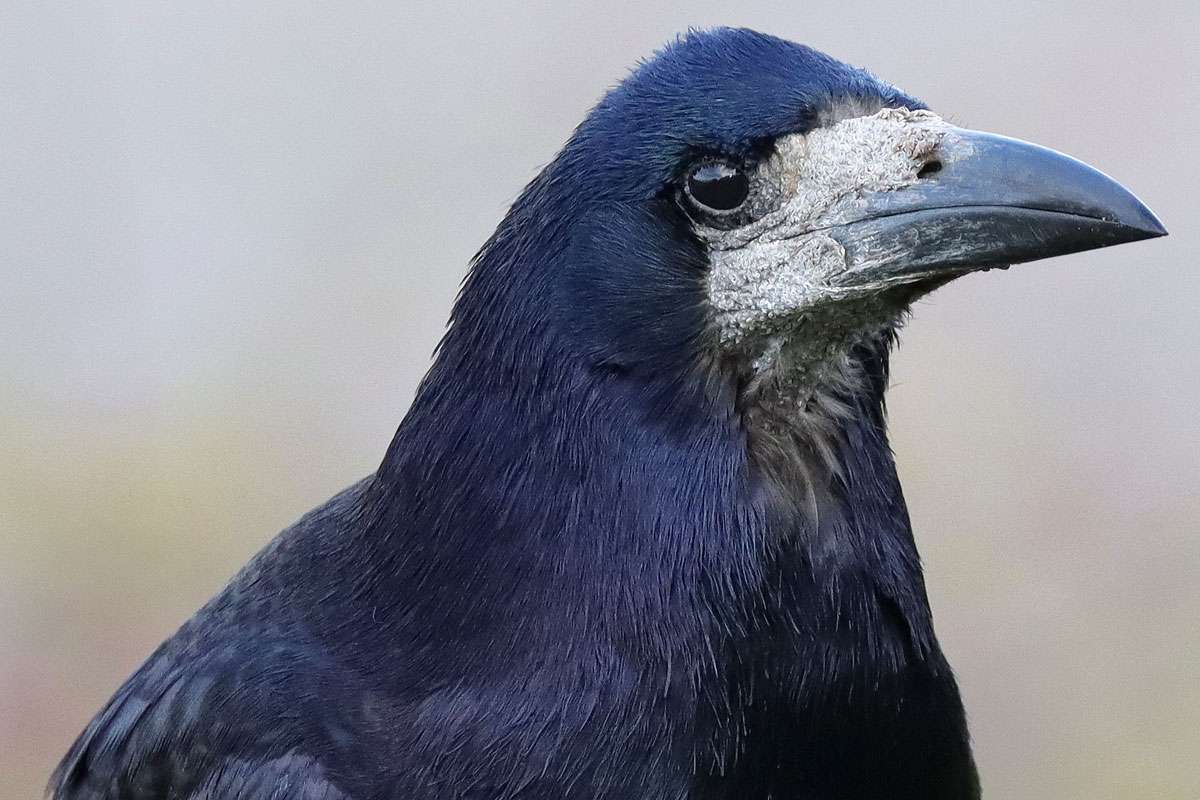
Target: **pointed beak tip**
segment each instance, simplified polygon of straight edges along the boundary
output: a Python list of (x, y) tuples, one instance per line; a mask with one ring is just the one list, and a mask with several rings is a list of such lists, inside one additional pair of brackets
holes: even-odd
[(1169, 232), (1158, 217), (1147, 209), (1147, 219), (1145, 223), (1137, 228), (1144, 234), (1141, 238), (1148, 239), (1159, 238), (1168, 236)]
[(1138, 202), (1135, 214), (1119, 214), (1111, 218), (1110, 224), (1116, 226), (1117, 237), (1111, 244), (1136, 242), (1164, 237), (1169, 235), (1167, 229), (1154, 213)]

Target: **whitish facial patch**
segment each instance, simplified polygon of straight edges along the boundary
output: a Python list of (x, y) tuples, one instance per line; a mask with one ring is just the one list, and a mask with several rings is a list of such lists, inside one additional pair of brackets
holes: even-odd
[(874, 114), (846, 119), (810, 132), (780, 138), (773, 156), (760, 167), (762, 180), (777, 185), (782, 201), (779, 207), (750, 224), (733, 230), (699, 229), (710, 248), (709, 296), (723, 343), (738, 342), (750, 334), (766, 335), (790, 329), (797, 317), (824, 300), (842, 298), (847, 290), (834, 285), (831, 280), (848, 269), (844, 250), (824, 229), (853, 220), (867, 193), (892, 190), (917, 182), (920, 171), (951, 127), (932, 112), (888, 108)]

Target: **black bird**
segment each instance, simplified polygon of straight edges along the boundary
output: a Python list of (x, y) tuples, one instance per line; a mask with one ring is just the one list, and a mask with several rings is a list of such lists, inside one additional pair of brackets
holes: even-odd
[(894, 333), (914, 300), (964, 273), (1165, 234), (1155, 216), (1120, 185), (1083, 164), (1032, 144), (953, 127), (897, 88), (809, 48), (746, 30), (720, 29), (681, 37), (638, 68), (595, 107), (551, 164), (529, 185), (474, 260), (435, 360), (378, 471), (308, 514), (272, 542), (122, 685), (62, 760), (49, 789), (60, 800), (179, 798), (469, 799), (959, 800), (979, 795), (959, 693), (935, 637), (918, 557), (885, 430), (884, 393)]

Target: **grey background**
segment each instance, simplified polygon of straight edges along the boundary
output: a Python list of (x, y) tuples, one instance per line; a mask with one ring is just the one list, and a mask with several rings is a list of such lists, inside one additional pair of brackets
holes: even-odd
[(746, 3), (513, 4), (413, 6), (403, 3), (49, 3), (0, 5), (0, 685), (0, 798), (36, 798), (51, 764), (120, 680), (276, 530), (376, 465), (427, 364), (467, 261), (524, 183), (549, 159), (590, 105), (639, 58), (688, 25), (743, 24), (814, 45), (892, 80), (959, 123), (1034, 140), (1088, 160), (1129, 185), (1164, 218), (1172, 238), (969, 277), (920, 305), (896, 361), (891, 403), (894, 437), (943, 641), (962, 681), (986, 792), (991, 798), (1200, 798), (1200, 498), (1197, 352), (1200, 3), (1075, 1), (1058, 4)]

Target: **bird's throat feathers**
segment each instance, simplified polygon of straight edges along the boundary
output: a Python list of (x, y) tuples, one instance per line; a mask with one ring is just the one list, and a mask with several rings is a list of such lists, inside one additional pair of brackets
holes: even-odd
[[(910, 538), (882, 422), (888, 356), (900, 307), (811, 314), (791, 334), (761, 339), (755, 359), (729, 358), (706, 302), (704, 250), (664, 202), (584, 210), (554, 194), (553, 164), (517, 203), (506, 222), (479, 255), (454, 311), (452, 324), (379, 473), (406, 512), (422, 508), (449, 553), (492, 551), (497, 559), (559, 559), (560, 578), (594, 583), (596, 565), (603, 563), (612, 586), (719, 585), (743, 595), (765, 580), (766, 555), (782, 540), (806, 540), (818, 557), (853, 561), (871, 542), (848, 540), (845, 531), (887, 529), (900, 548)], [(846, 475), (868, 475), (868, 485), (850, 485)], [(578, 538), (581, 515), (587, 520), (585, 542)], [(835, 510), (842, 504), (871, 519)], [(451, 504), (430, 508), (436, 498)]]
[[(585, 206), (564, 192), (554, 164), (530, 186), (476, 260), (454, 310), (450, 328), (410, 415), (416, 421), (429, 401), (447, 415), (447, 404), (469, 404), (480, 417), (489, 406), (523, 420), (560, 407), (569, 435), (580, 436), (595, 428), (653, 431), (678, 445), (710, 439), (719, 429), (730, 447), (729, 457), (751, 476), (820, 475), (831, 481), (843, 472), (849, 425), (877, 426), (881, 443), (888, 358), (898, 327), (919, 287), (899, 287), (891, 293), (810, 308), (789, 324), (727, 342), (710, 299), (705, 246), (691, 232), (671, 202), (660, 197), (639, 205)], [(475, 446), (495, 450), (509, 434), (530, 445), (541, 431), (561, 439), (565, 432), (549, 424), (534, 430), (486, 429)], [(784, 457), (801, 463), (782, 465)]]
[[(610, 134), (588, 122), (525, 191), (476, 257), (435, 360), (378, 473), (381, 543), (398, 528), (429, 530), (421, 546), (442, 551), (434, 561), (473, 575), (498, 574), (478, 585), (507, 588), (513, 595), (479, 599), (491, 612), (522, 603), (522, 591), (550, 592), (568, 616), (628, 632), (652, 623), (651, 640), (673, 625), (682, 637), (712, 610), (759, 607), (786, 548), (800, 547), (796, 569), (808, 570), (824, 596), (852, 603), (835, 589), (847, 574), (876, 574), (902, 607), (922, 608), (919, 568), (884, 431), (883, 398), (892, 328), (906, 305), (818, 311), (750, 346), (762, 349), (743, 359), (722, 340), (710, 298), (708, 249), (673, 196), (638, 183), (655, 156), (622, 159), (598, 148)], [(625, 155), (641, 152), (626, 139)]]

